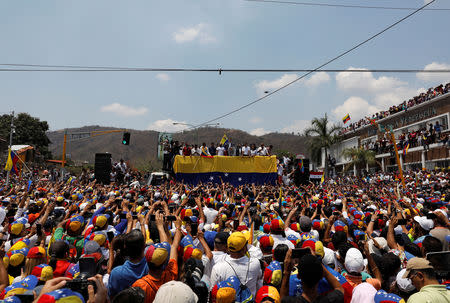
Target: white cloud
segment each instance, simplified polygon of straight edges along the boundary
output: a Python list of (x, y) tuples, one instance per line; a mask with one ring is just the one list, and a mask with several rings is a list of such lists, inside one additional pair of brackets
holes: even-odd
[(260, 117), (252, 117), (249, 121), (254, 124), (257, 124), (262, 122), (262, 118)]
[(208, 24), (200, 23), (194, 26), (186, 28), (181, 28), (176, 32), (173, 35), (174, 40), (178, 43), (182, 43), (189, 42), (196, 40), (202, 43), (208, 43), (215, 42), (216, 38), (210, 34), (210, 27)]
[(170, 80), (170, 76), (168, 74), (164, 73), (158, 73), (156, 76), (157, 79), (161, 81), (168, 81)]
[(252, 135), (256, 136), (260, 136), (264, 135), (268, 133), (270, 133), (270, 131), (266, 130), (263, 128), (258, 128), (251, 130), (249, 133)]
[(189, 126), (181, 124), (174, 125), (173, 123), (177, 122), (182, 123), (186, 123), (182, 121), (176, 121), (169, 118), (169, 119), (162, 120), (158, 120), (151, 123), (147, 128), (149, 130), (153, 130), (163, 132), (175, 132), (180, 131), (189, 127)]
[[(429, 82), (433, 82), (433, 85), (436, 86), (441, 83), (446, 84), (444, 83), (450, 82), (450, 74), (448, 73), (417, 73), (416, 76), (419, 79), (423, 81)], [(432, 62), (432, 63), (425, 66), (424, 70), (435, 70), (446, 69), (450, 69), (450, 64), (434, 62)]]
[(291, 132), (298, 133), (303, 133), (304, 130), (310, 126), (310, 120), (297, 120), (292, 123), (292, 124), (281, 129), (281, 132), (284, 133), (293, 133)]
[(369, 102), (362, 98), (353, 96), (346, 100), (343, 104), (338, 106), (332, 111), (334, 116), (336, 120), (340, 121), (346, 114), (350, 114), (351, 120), (353, 121), (357, 121), (362, 118), (380, 111), (381, 110), (377, 107), (369, 104)]
[[(358, 92), (379, 93), (390, 92), (394, 89), (407, 85), (407, 82), (405, 82), (393, 77), (380, 76), (379, 78), (374, 77), (371, 72), (363, 72), (359, 73), (351, 72), (341, 72), (336, 75), (336, 80), (338, 88), (344, 91)], [(350, 67), (347, 69), (368, 70), (364, 68), (358, 68)]]
[(279, 88), (295, 80), (295, 79), (299, 77), (295, 74), (284, 74), (283, 76), (279, 78), (272, 81), (264, 80), (258, 81), (255, 85), (258, 95), (263, 95), (265, 91), (271, 91)]
[(123, 105), (119, 103), (113, 103), (108, 105), (102, 106), (100, 110), (103, 112), (108, 112), (113, 113), (120, 116), (129, 117), (138, 116), (143, 115), (147, 113), (148, 109), (145, 107), (134, 108), (126, 105)]
[(330, 81), (330, 76), (325, 72), (318, 72), (316, 73), (315, 73), (308, 79), (304, 81), (305, 86), (310, 87), (315, 87), (323, 83)]

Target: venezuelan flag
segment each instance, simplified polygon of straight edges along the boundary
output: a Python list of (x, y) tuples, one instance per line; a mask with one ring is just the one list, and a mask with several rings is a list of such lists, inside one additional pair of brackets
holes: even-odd
[(409, 146), (409, 142), (404, 148), (403, 151), (403, 155), (406, 156), (408, 152), (410, 144)]
[(18, 156), (10, 149), (9, 148), (8, 158), (4, 169), (7, 171), (10, 171), (16, 174), (17, 175), (19, 175), (19, 170), (17, 167), (17, 163), (19, 160)]
[(347, 115), (345, 115), (342, 119), (344, 124), (350, 120), (350, 117), (348, 113)]
[(191, 184), (206, 183), (210, 182), (215, 183), (227, 182), (235, 185), (256, 183), (254, 184), (275, 184), (277, 177), (277, 171), (276, 156), (234, 157), (215, 156), (205, 157), (194, 157), (196, 156), (185, 157), (176, 155), (173, 167), (176, 180)]
[(226, 134), (224, 134), (220, 142), (221, 145), (225, 145), (229, 144), (229, 141)]
[(298, 163), (300, 171), (302, 172), (300, 173), (304, 173), (304, 166), (303, 159), (300, 159), (299, 163)]

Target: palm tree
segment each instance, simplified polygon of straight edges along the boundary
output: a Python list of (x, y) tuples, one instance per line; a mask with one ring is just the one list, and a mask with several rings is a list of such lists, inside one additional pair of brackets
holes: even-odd
[(362, 148), (354, 147), (352, 148), (348, 148), (343, 151), (342, 154), (344, 157), (350, 159), (351, 161), (346, 165), (345, 170), (348, 170), (349, 167), (354, 166), (358, 168), (363, 168), (367, 166), (365, 165), (371, 165), (375, 163), (377, 163), (375, 156), (375, 152), (371, 150), (366, 150)]
[(311, 156), (311, 159), (317, 163), (319, 163), (321, 158), (322, 148), (325, 152), (325, 168), (324, 172), (326, 177), (328, 174), (328, 150), (333, 144), (337, 143), (340, 139), (337, 132), (342, 128), (338, 125), (334, 124), (332, 125), (325, 113), (324, 117), (318, 118), (314, 118), (311, 122), (311, 126), (305, 130), (305, 135), (309, 140), (308, 144)]

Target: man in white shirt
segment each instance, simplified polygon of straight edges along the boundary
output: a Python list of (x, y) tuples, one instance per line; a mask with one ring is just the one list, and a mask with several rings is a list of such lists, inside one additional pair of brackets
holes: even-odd
[(213, 266), (211, 276), (211, 288), (218, 283), (223, 281), (232, 276), (237, 276), (241, 284), (246, 285), (254, 297), (257, 291), (257, 290), (263, 286), (263, 274), (259, 260), (255, 258), (249, 258), (246, 256), (247, 250), (247, 241), (244, 235), (240, 232), (234, 232), (228, 238), (227, 243), (229, 254), (225, 257), (223, 261), (218, 263)]
[(224, 156), (225, 154), (225, 149), (222, 144), (218, 144), (220, 145), (216, 148), (216, 154), (219, 156)]
[(250, 156), (250, 152), (251, 150), (248, 144), (246, 142), (242, 147), (242, 156)]
[(264, 145), (263, 142), (260, 147), (259, 147), (257, 151), (257, 155), (262, 156), (268, 156), (268, 151)]

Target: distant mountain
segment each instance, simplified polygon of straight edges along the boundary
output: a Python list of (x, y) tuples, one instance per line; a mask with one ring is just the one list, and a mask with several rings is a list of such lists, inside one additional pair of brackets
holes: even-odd
[[(83, 162), (94, 163), (95, 153), (102, 153), (107, 152), (111, 153), (114, 161), (118, 161), (121, 158), (132, 161), (130, 163), (141, 163), (150, 161), (156, 164), (157, 150), (158, 132), (154, 131), (126, 130), (131, 133), (130, 146), (121, 145), (123, 132), (110, 133), (89, 138), (78, 139), (71, 135), (75, 133), (86, 133), (94, 131), (119, 130), (118, 128), (98, 126), (84, 126), (86, 127), (66, 129), (68, 134), (67, 139), (66, 154), (70, 154), (70, 158), (77, 163)], [(267, 146), (272, 145), (275, 152), (282, 150), (290, 152), (294, 154), (307, 154), (306, 147), (306, 141), (304, 137), (296, 135), (283, 133), (271, 133), (261, 136), (254, 136), (240, 130), (207, 127), (196, 130), (187, 131), (173, 134), (173, 139), (182, 142), (187, 142), (191, 144), (206, 142), (209, 147), (211, 142), (218, 143), (225, 132), (228, 138), (233, 144), (254, 143), (258, 145), (263, 143)], [(63, 144), (64, 130), (48, 132), (48, 136), (51, 141), (50, 150), (55, 157), (60, 159), (62, 154)]]

